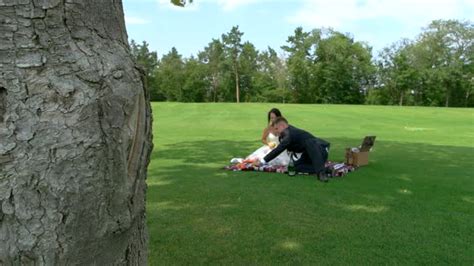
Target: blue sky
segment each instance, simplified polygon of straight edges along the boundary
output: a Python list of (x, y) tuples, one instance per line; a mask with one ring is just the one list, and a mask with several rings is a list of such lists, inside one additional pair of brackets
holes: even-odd
[(168, 0), (123, 0), (128, 37), (140, 43), (144, 40), (150, 44), (150, 49), (157, 52), (160, 57), (174, 47), (186, 57), (197, 54), (201, 50), (214, 38), (220, 38), (221, 34), (229, 32), (232, 26), (238, 25), (243, 34), (243, 40), (252, 42), (260, 50), (264, 50), (269, 46), (280, 52), (280, 46), (285, 45), (288, 36), (292, 35), (296, 27), (301, 26), (307, 31), (315, 28), (330, 27), (338, 31), (351, 33), (356, 40), (366, 42), (373, 47), (374, 56), (379, 50), (403, 38), (413, 39), (433, 19), (443, 19), (474, 20), (474, 0), (196, 0), (185, 8), (172, 6)]

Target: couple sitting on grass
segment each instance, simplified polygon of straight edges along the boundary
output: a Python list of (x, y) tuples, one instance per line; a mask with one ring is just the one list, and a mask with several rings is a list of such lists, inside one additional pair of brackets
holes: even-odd
[(267, 164), (274, 165), (288, 165), (291, 159), (294, 161), (296, 172), (314, 174), (321, 181), (328, 182), (328, 169), (325, 168), (325, 163), (328, 158), (328, 154), (330, 143), (314, 136), (308, 132), (289, 125), (287, 120), (283, 117), (278, 109), (274, 108), (268, 112), (268, 125), (263, 132), (262, 141), (265, 145), (248, 156), (243, 162), (252, 162), (255, 166), (259, 166)]

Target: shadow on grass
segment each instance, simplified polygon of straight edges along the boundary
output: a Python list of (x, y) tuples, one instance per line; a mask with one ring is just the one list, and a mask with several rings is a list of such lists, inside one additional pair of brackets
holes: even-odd
[[(470, 202), (470, 194), (473, 190), (474, 182), (472, 178), (474, 154), (474, 147), (467, 147), (447, 146), (397, 142), (378, 140), (369, 157), (370, 164), (361, 168), (341, 179), (337, 179), (329, 184), (337, 189), (342, 181), (352, 188), (345, 192), (369, 201), (373, 201), (373, 205), (366, 205), (355, 202), (347, 202), (343, 204), (332, 202), (330, 203), (346, 211), (373, 213), (388, 211), (388, 207), (376, 204), (376, 200), (392, 200), (402, 197), (415, 197), (422, 199), (430, 200), (434, 193), (439, 193), (438, 197), (456, 192), (459, 199), (465, 202)], [(180, 191), (184, 193), (206, 193), (213, 189), (222, 189), (226, 191), (239, 186), (257, 186), (256, 194), (263, 192), (257, 190), (271, 191), (285, 195), (293, 192), (288, 191), (284, 181), (289, 177), (283, 174), (250, 172), (234, 172), (223, 170), (224, 166), (229, 164), (229, 159), (233, 157), (244, 157), (260, 146), (250, 141), (243, 142), (223, 140), (207, 141), (182, 142), (157, 148), (152, 155), (152, 160), (149, 170), (149, 194), (160, 187), (174, 185), (171, 194)], [(330, 140), (332, 144), (330, 160), (337, 161), (343, 161), (345, 147), (353, 146), (361, 140), (339, 138)], [(293, 179), (301, 185), (308, 185), (312, 187), (315, 180), (312, 176), (300, 176)], [(391, 188), (390, 193), (379, 193), (387, 188)], [(334, 195), (332, 199), (337, 199), (339, 195)]]
[[(370, 163), (345, 177), (326, 184), (319, 183), (309, 176), (299, 176), (291, 178), (283, 174), (247, 172), (234, 172), (222, 170), (232, 157), (244, 157), (259, 147), (258, 142), (221, 140), (207, 141), (186, 141), (157, 147), (153, 152), (149, 170), (147, 211), (150, 234), (150, 264), (283, 264), (287, 263), (308, 264), (337, 264), (422, 263), (440, 263), (468, 264), (473, 261), (467, 244), (472, 233), (474, 182), (472, 178), (474, 154), (474, 148), (385, 141), (379, 138), (370, 157)], [(336, 138), (328, 140), (332, 143), (330, 160), (343, 161), (345, 147), (354, 146), (360, 143), (360, 139)]]
[[(470, 165), (474, 158), (474, 147), (447, 146), (387, 141), (378, 139), (370, 155), (370, 165), (360, 169), (372, 169), (381, 170), (380, 174), (396, 175), (399, 180), (412, 181), (413, 170), (421, 169), (422, 174), (439, 173), (440, 168), (444, 171), (453, 170), (445, 178), (450, 178), (466, 172), (459, 168), (468, 168), (464, 170), (472, 170)], [(188, 141), (157, 147), (153, 152), (151, 158), (153, 163), (158, 160), (172, 161), (171, 165), (180, 164), (181, 172), (199, 170), (200, 167), (215, 164), (222, 166), (229, 164), (229, 160), (234, 157), (244, 157), (260, 147), (256, 141), (242, 141), (215, 140), (211, 141)], [(360, 143), (360, 139), (335, 138), (330, 140), (332, 145), (329, 159), (335, 161), (344, 161), (344, 148), (352, 146), (356, 146)], [(156, 172), (152, 166), (151, 171)]]

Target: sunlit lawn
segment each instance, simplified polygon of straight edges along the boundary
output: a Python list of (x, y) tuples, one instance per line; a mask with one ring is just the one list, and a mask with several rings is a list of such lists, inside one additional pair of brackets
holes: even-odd
[[(419, 108), (368, 106), (255, 104), (200, 104), (154, 103), (154, 149), (149, 169), (147, 200), (147, 216), (150, 235), (149, 265), (180, 265), (219, 264), (226, 265), (315, 264), (427, 264), (474, 265), (474, 109)], [(266, 112), (273, 107), (278, 107), (291, 123), (331, 142), (330, 160), (342, 161), (345, 147), (358, 145), (364, 135), (373, 134), (377, 136), (375, 147), (370, 156), (370, 164), (343, 178), (324, 184), (309, 176), (289, 177), (283, 174), (225, 171), (221, 169), (233, 157), (247, 155), (260, 146), (259, 140), (266, 121)]]

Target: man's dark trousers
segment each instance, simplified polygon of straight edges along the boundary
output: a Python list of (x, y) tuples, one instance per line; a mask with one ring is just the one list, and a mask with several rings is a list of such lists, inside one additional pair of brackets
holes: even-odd
[(325, 142), (326, 141), (322, 142), (317, 139), (305, 139), (305, 150), (297, 161), (295, 161), (295, 167), (297, 172), (311, 173), (315, 173), (317, 174), (325, 170), (325, 162), (327, 161), (328, 157), (329, 143)]

